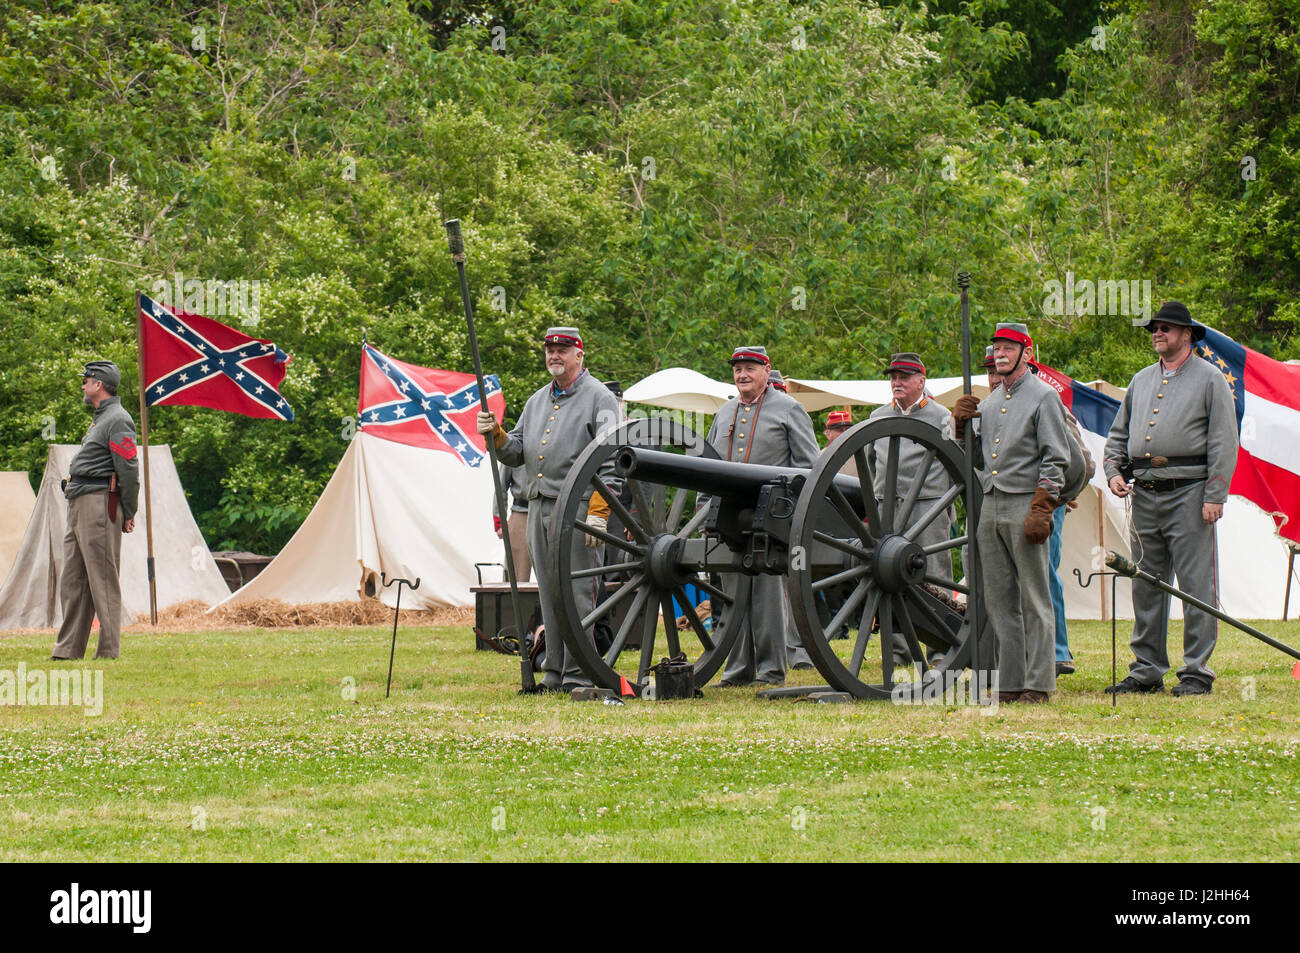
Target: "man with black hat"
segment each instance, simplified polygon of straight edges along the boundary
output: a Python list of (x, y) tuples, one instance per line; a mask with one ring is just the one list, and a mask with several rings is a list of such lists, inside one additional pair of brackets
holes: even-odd
[[(736, 347), (730, 359), (739, 396), (730, 400), (715, 416), (707, 440), (724, 460), (774, 466), (812, 468), (819, 452), (812, 423), (806, 410), (791, 397), (769, 385), (771, 363), (763, 346)], [(738, 624), (742, 627), (723, 674), (723, 686), (747, 685), (756, 681), (771, 685), (783, 685), (787, 666), (787, 645), (798, 647), (791, 664), (806, 662), (807, 654), (789, 628), (785, 580), (782, 576), (737, 574), (724, 577), (724, 583), (735, 601), (724, 613), (722, 625)], [(737, 621), (728, 617), (733, 613), (741, 614)]]
[[(934, 427), (940, 436), (948, 432), (950, 413), (926, 392), (927, 373), (919, 354), (911, 352), (893, 354), (887, 370), (891, 386), (892, 402), (874, 409), (868, 420), (876, 420), (892, 417), (907, 417)], [(903, 532), (930, 508), (928, 504), (941, 497), (950, 489), (952, 482), (941, 462), (933, 460), (924, 474), (919, 470), (926, 455), (926, 448), (910, 440), (900, 440), (895, 502), (901, 502), (916, 481), (921, 481), (922, 487), (907, 526), (894, 526), (894, 532)], [(943, 543), (950, 539), (955, 510), (950, 506), (919, 533), (915, 541), (924, 547)], [(868, 450), (867, 457), (874, 467), (874, 488), (877, 501), (883, 501), (889, 457), (889, 440), (877, 440)], [(927, 571), (929, 575), (952, 579), (951, 550), (931, 553), (927, 558)], [(906, 667), (913, 663), (902, 634), (894, 632), (895, 666)]]
[(91, 361), (84, 366), (81, 385), (84, 403), (93, 408), (93, 422), (69, 468), (69, 475), (63, 486), (68, 509), (60, 579), (62, 622), (52, 654), (55, 660), (84, 658), (93, 620), (97, 617), (101, 628), (95, 658), (118, 658), (120, 653), (121, 602), (120, 571), (121, 534), (134, 531), (139, 487), (135, 425), (117, 396), (121, 373), (112, 361)]
[[(534, 567), (546, 636), (543, 690), (556, 691), (590, 686), (590, 682), (564, 644), (555, 612), (548, 573), (551, 518), (562, 486), (579, 455), (599, 433), (621, 420), (617, 397), (583, 368), (584, 346), (577, 327), (551, 327), (544, 336), (545, 364), (553, 379), (529, 398), (514, 429), (507, 434), (489, 411), (478, 413), (478, 432), (493, 436), (501, 463), (509, 467), (524, 465), (523, 495), (528, 501), (527, 533), (529, 553)], [(590, 488), (583, 493), (587, 505), (579, 510), (577, 518), (598, 531), (606, 531), (610, 505)], [(583, 533), (574, 533), (571, 553), (573, 570), (594, 569), (600, 538)], [(596, 604), (598, 578), (573, 579), (575, 600), (582, 615), (588, 615)], [(613, 475), (613, 458), (600, 474), (607, 479)], [(586, 637), (593, 640), (593, 631), (587, 630)]]
[[(1181, 302), (1167, 301), (1147, 324), (1158, 360), (1133, 376), (1111, 429), (1105, 450), (1104, 468), (1113, 495), (1132, 498), (1132, 556), (1142, 569), (1168, 582), (1175, 575), (1180, 589), (1212, 605), (1217, 605), (1217, 542), (1214, 524), (1221, 518), (1239, 450), (1235, 401), (1222, 373), (1194, 354), (1193, 344), (1206, 334)], [(1127, 677), (1106, 691), (1116, 693), (1150, 693), (1163, 691), (1163, 675), (1168, 671), (1167, 636), (1169, 597), (1148, 583), (1134, 579), (1132, 595), (1135, 621), (1130, 643), (1135, 656)], [(1207, 664), (1217, 640), (1217, 620), (1189, 605), (1184, 616), (1184, 661), (1173, 695), (1210, 694), (1215, 675)]]
[(1030, 372), (1026, 351), (1033, 345), (1026, 324), (1003, 322), (997, 324), (992, 340), (994, 362), (1002, 384), (980, 403), (970, 394), (958, 398), (953, 412), (954, 430), (959, 440), (974, 417), (980, 420), (976, 459), (982, 461), (979, 475), (984, 493), (977, 532), (985, 598), (989, 619), (998, 639), (998, 702), (1046, 702), (1055, 686), (1053, 609), (1049, 589), (1049, 540), (1054, 509), (1061, 504), (1073, 452), (1062, 403), (1054, 388)]

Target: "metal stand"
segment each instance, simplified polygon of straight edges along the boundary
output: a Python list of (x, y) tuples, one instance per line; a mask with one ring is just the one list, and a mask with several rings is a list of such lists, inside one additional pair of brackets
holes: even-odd
[(400, 608), (401, 588), (403, 583), (412, 591), (419, 589), (420, 581), (418, 576), (413, 584), (409, 580), (402, 578), (397, 578), (388, 581), (385, 574), (381, 571), (381, 581), (385, 589), (395, 583), (398, 585), (393, 629), (392, 642), (390, 649), (390, 658), (385, 698), (389, 698), (391, 687), (391, 680), (395, 650), (395, 645)]
[[(1111, 589), (1112, 654), (1112, 685), (1117, 684), (1117, 636), (1116, 601), (1116, 587), (1112, 579)], [(1073, 573), (1082, 588), (1087, 588), (1095, 577), (1113, 577), (1119, 574), (1114, 572), (1096, 571), (1090, 573), (1086, 579), (1083, 578), (1079, 569), (1075, 568)], [(1117, 703), (1117, 693), (1111, 693), (1113, 708)]]

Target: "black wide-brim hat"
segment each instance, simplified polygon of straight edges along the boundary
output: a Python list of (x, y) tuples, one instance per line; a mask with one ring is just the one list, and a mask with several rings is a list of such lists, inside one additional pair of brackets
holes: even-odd
[(1154, 316), (1141, 326), (1147, 330), (1152, 323), (1160, 322), (1192, 329), (1192, 342), (1198, 342), (1204, 338), (1206, 333), (1206, 328), (1191, 318), (1190, 313), (1186, 305), (1178, 301), (1165, 301)]

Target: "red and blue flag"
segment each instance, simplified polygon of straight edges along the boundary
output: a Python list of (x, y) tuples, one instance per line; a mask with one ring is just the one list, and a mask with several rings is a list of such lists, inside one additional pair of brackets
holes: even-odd
[[(360, 428), (372, 435), (397, 442), (454, 454), (467, 466), (476, 467), (488, 456), (484, 437), (477, 432), (476, 419), (480, 406), (477, 382), (474, 374), (427, 368), (395, 360), (365, 343), (362, 356), (358, 412)], [(485, 377), (489, 409), (500, 419), (504, 418), (505, 404), (499, 380), (494, 374)]]
[(146, 405), (181, 405), (200, 406), (254, 417), (294, 420), (293, 410), (278, 391), (291, 357), (269, 340), (256, 339), (209, 318), (167, 307), (144, 295), (140, 295), (141, 355)]

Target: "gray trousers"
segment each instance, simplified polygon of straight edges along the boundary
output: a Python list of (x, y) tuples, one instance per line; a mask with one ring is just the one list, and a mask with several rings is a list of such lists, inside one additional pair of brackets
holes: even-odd
[(100, 630), (96, 658), (118, 658), (120, 651), (120, 632), (122, 613), (120, 583), (120, 559), (123, 513), (119, 510), (114, 521), (108, 518), (108, 492), (89, 493), (68, 501), (67, 528), (64, 539), (60, 596), (63, 618), (52, 655), (59, 658), (80, 659), (85, 656), (93, 619), (98, 616)]
[[(1133, 487), (1131, 548), (1134, 560), (1145, 571), (1171, 584), (1175, 575), (1177, 588), (1217, 607), (1217, 538), (1215, 527), (1202, 521), (1204, 483), (1197, 483), (1169, 492), (1156, 494)], [(1144, 684), (1155, 684), (1170, 668), (1167, 651), (1168, 614), (1171, 597), (1141, 579), (1133, 579), (1132, 596), (1135, 620), (1131, 644), (1136, 659), (1130, 665), (1130, 675)], [(1179, 679), (1190, 677), (1211, 684), (1216, 676), (1207, 664), (1217, 642), (1218, 620), (1194, 607), (1184, 606), (1184, 666), (1177, 671)]]
[[(527, 521), (528, 548), (533, 564), (539, 570), (535, 573), (546, 636), (543, 685), (548, 688), (591, 686), (591, 681), (582, 671), (564, 643), (552, 596), (549, 568), (550, 524), (557, 500), (540, 497), (530, 500)], [(594, 609), (599, 579), (592, 577), (575, 580), (571, 583), (578, 612), (585, 617)], [(571, 568), (577, 570), (595, 567), (598, 550), (585, 545), (586, 535), (575, 531), (571, 547)], [(594, 646), (594, 629), (589, 627), (584, 635)], [(585, 520), (587, 508), (585, 504), (579, 509), (578, 520)]]
[(785, 679), (788, 643), (787, 636), (788, 599), (785, 587), (786, 577), (778, 575), (763, 575), (753, 576), (738, 573), (722, 575), (724, 589), (735, 601), (724, 610), (721, 625), (739, 624), (740, 630), (724, 669), (722, 680), (743, 683), (756, 681), (781, 686)]
[(1049, 588), (1049, 548), (1047, 542), (1037, 545), (1027, 542), (1023, 526), (1033, 498), (1033, 493), (1007, 493), (994, 489), (983, 497), (977, 534), (987, 615), (998, 640), (998, 691), (1015, 693), (1030, 690), (1050, 693), (1055, 690), (1055, 633), (1054, 614)]

